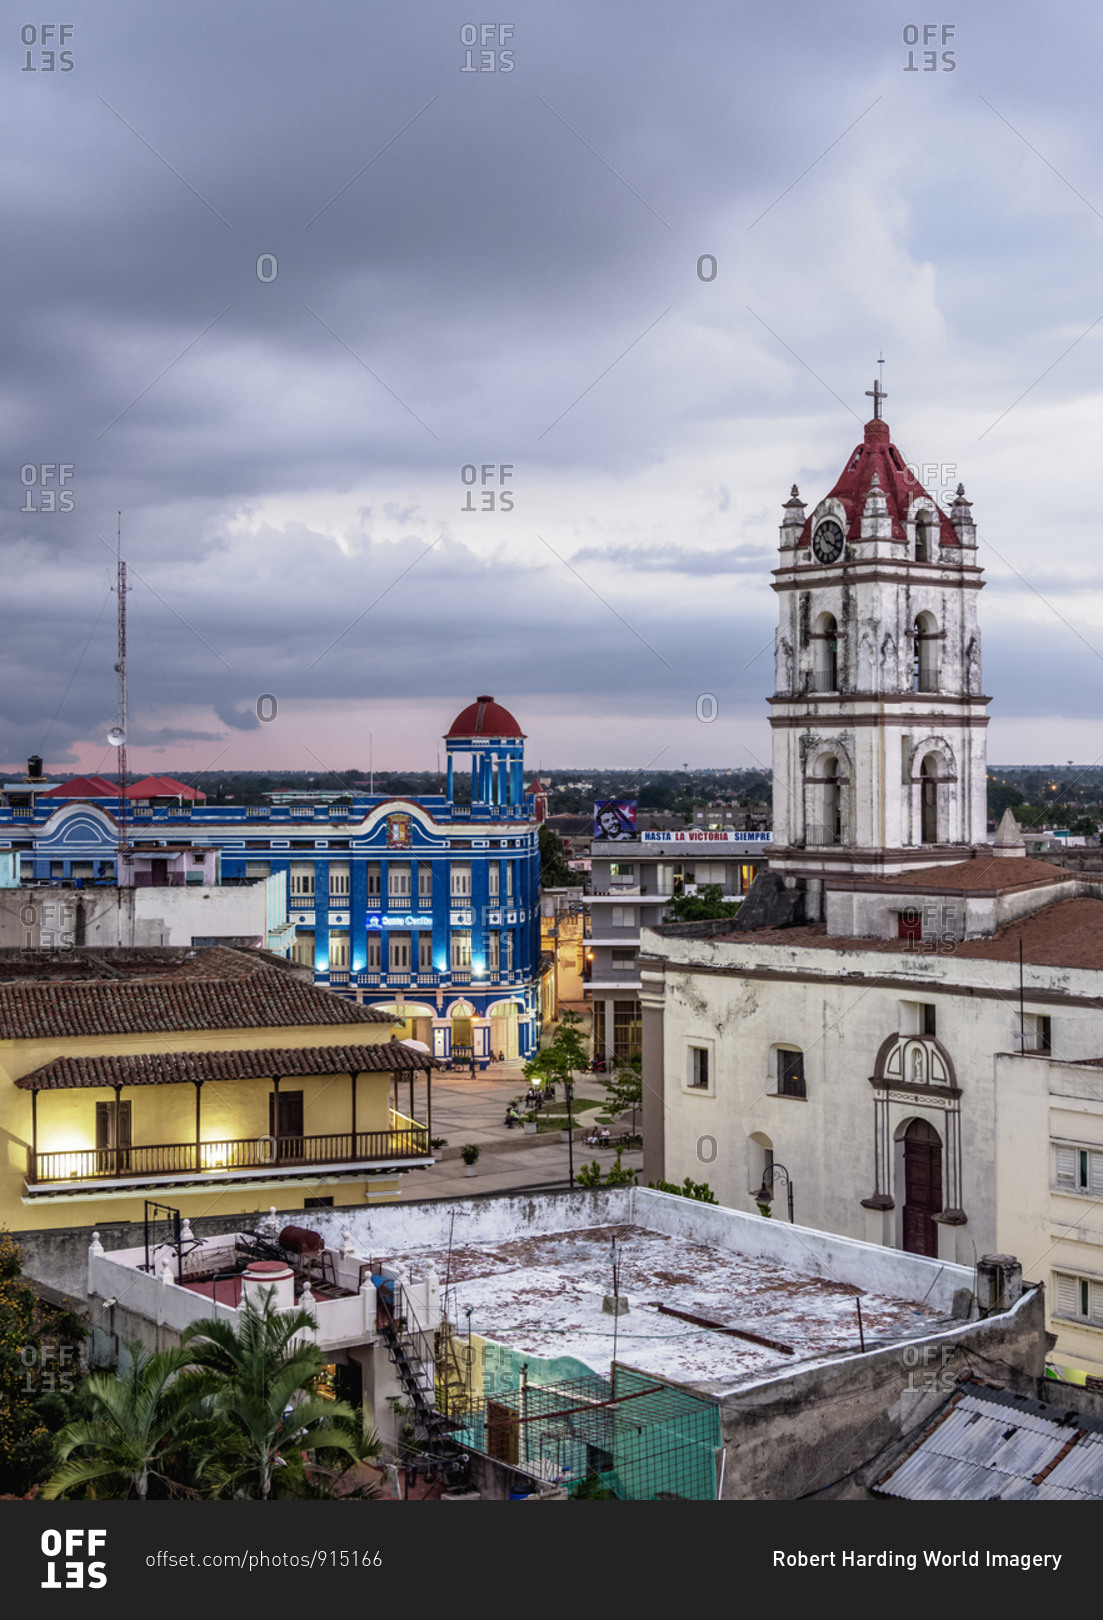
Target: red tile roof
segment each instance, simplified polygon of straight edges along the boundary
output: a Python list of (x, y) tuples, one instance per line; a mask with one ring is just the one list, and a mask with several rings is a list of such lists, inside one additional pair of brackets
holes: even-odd
[(973, 893), (982, 894), (1082, 880), (1103, 882), (1103, 874), (1080, 873), (1057, 867), (1051, 863), (1022, 856), (996, 856), (981, 854), (972, 859), (913, 870), (890, 876), (857, 876), (848, 880), (829, 881), (830, 888), (857, 887), (895, 893), (902, 891)]
[[(894, 539), (906, 539), (905, 521), (911, 500), (928, 492), (908, 470), (903, 456), (892, 442), (887, 422), (875, 419), (865, 423), (863, 443), (855, 448), (844, 470), (829, 493), (843, 504), (848, 517), (847, 539), (858, 539), (866, 499), (876, 471), (886, 501)], [(940, 512), (940, 539), (943, 546), (959, 547), (960, 540), (947, 514)], [(810, 515), (805, 524), (797, 545), (810, 545), (812, 520)]]
[(175, 967), (145, 976), (93, 981), (0, 984), (0, 1039), (25, 1039), (217, 1029), (268, 1028), (302, 1025), (394, 1024), (394, 1016), (356, 1003), (304, 982), (264, 962), (240, 958), (236, 951), (215, 948)]
[(876, 939), (828, 935), (824, 924), (777, 929), (766, 929), (711, 936), (726, 943), (757, 944), (917, 956), (1017, 962), (1021, 939), (1024, 962), (1039, 965), (1094, 970), (1103, 969), (1103, 896), (1054, 901), (1023, 919), (1002, 925), (993, 935), (945, 944), (897, 938)]
[(298, 1076), (428, 1070), (440, 1066), (433, 1058), (397, 1041), (373, 1045), (312, 1048), (285, 1048), (197, 1053), (158, 1052), (117, 1056), (57, 1058), (15, 1081), (16, 1086), (28, 1090), (64, 1089), (165, 1084)]
[(205, 802), (206, 796), (203, 792), (173, 778), (150, 776), (130, 785), (127, 793), (132, 800), (157, 797), (181, 797), (186, 801)]
[(55, 797), (69, 799), (94, 798), (118, 798), (119, 787), (117, 782), (112, 782), (100, 776), (81, 776), (64, 783), (60, 784), (39, 795), (40, 799)]

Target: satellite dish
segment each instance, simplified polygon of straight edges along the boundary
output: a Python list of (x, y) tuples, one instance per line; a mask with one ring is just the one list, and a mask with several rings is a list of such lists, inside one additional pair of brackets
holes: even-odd
[(126, 735), (124, 730), (119, 727), (112, 727), (107, 734), (107, 741), (113, 747), (120, 747), (124, 745), (126, 741)]

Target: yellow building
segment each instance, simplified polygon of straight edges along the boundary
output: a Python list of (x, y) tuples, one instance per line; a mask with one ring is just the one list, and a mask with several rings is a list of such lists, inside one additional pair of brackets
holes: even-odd
[(395, 1198), (401, 1170), (430, 1164), (432, 1058), (391, 1038), (393, 1017), (305, 983), (288, 964), (262, 954), (217, 947), (208, 950), (72, 951), (59, 963), (37, 953), (0, 951), (0, 1225), (16, 1230), (142, 1219), (145, 1200), (168, 1202), (191, 1218), (331, 1199), (339, 1204)]

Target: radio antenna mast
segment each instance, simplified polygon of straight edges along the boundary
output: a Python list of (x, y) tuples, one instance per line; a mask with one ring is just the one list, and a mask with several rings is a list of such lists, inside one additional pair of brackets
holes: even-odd
[(128, 841), (127, 744), (126, 623), (127, 565), (121, 554), (121, 510), (117, 515), (117, 661), (115, 667), (118, 679), (118, 713), (116, 726), (108, 733), (108, 740), (118, 751), (118, 769), (119, 791), (117, 816), (118, 830), (118, 843), (117, 848), (119, 867), (116, 876), (116, 883), (122, 882), (122, 864), (130, 860)]

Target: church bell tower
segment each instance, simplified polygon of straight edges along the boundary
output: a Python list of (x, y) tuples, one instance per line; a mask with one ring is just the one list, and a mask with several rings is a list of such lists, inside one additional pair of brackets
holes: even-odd
[(878, 381), (873, 387), (874, 413), (838, 480), (809, 515), (795, 485), (785, 505), (773, 588), (779, 597), (775, 693), (772, 698), (774, 847), (771, 869), (811, 881), (833, 874), (877, 875), (957, 861), (987, 838), (986, 713), (976, 601), (983, 583), (970, 504), (961, 484), (947, 514), (910, 471), (881, 415), (885, 396)]

